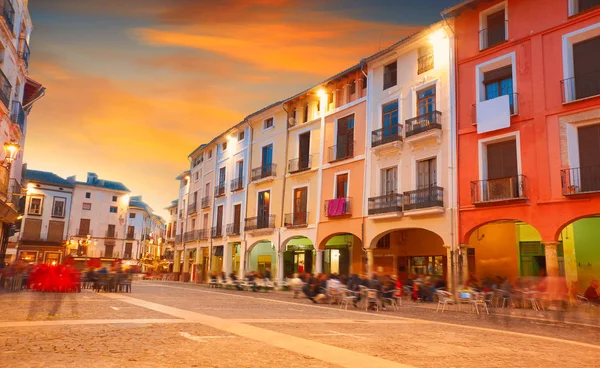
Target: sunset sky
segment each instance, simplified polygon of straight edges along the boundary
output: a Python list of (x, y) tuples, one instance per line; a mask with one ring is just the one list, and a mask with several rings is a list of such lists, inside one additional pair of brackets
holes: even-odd
[(29, 168), (54, 172), (64, 177), (76, 174), (83, 181), (88, 171), (96, 172), (101, 178), (122, 181), (136, 194), (141, 194), (146, 202), (160, 215), (165, 215), (164, 207), (177, 197), (178, 187), (175, 177), (189, 166), (187, 155), (200, 144), (209, 140), (247, 115), (275, 101), (291, 96), (427, 25), (440, 20), (440, 11), (460, 1), (456, 0), (254, 0), (128, 0), (31, 0), (29, 4), (34, 27), (31, 42), (30, 76), (47, 86), (47, 94), (34, 108), (29, 118), (25, 156)]

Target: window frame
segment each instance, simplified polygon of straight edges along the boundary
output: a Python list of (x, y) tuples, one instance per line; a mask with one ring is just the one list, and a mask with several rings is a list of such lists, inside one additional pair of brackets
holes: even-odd
[[(483, 10), (479, 13), (479, 32), (478, 36), (479, 40), (479, 51), (487, 50), (499, 45), (508, 40), (509, 31), (508, 14), (508, 10), (507, 1), (502, 1), (502, 2)], [(488, 16), (500, 11), (504, 9), (505, 25), (505, 30), (504, 41), (491, 46), (484, 44), (481, 34), (482, 31), (488, 29), (487, 20), (488, 22)]]
[[(274, 117), (270, 117), (263, 120), (263, 131), (266, 131), (274, 128)], [(270, 126), (269, 124), (270, 121)]]
[[(395, 60), (383, 66), (383, 90), (386, 90), (398, 85), (398, 62), (399, 61)], [(395, 68), (392, 71), (390, 68), (393, 64)], [(390, 85), (386, 84), (386, 82), (389, 79), (389, 80)], [(389, 78), (387, 80), (386, 77), (389, 74)]]
[[(88, 202), (83, 202), (82, 205), (82, 210), (89, 211), (92, 209), (92, 203)], [(88, 207), (90, 208), (86, 208), (86, 205), (90, 205)]]
[[(67, 199), (66, 197), (62, 197), (56, 196), (57, 197), (53, 197), (53, 203), (52, 208), (51, 217), (60, 218), (65, 218), (66, 215)], [(55, 212), (55, 206), (57, 202), (57, 199), (59, 203), (60, 202), (62, 201), (64, 206), (62, 211), (62, 215), (57, 215)]]
[[(118, 207), (116, 206), (110, 206), (109, 209), (109, 213), (118, 213)], [(114, 208), (114, 212), (113, 210)]]
[(118, 196), (112, 196), (112, 202), (117, 202), (118, 200)]
[(91, 192), (85, 192), (85, 199), (91, 199)]
[[(27, 215), (34, 215), (41, 216), (43, 212), (43, 207), (44, 197), (42, 196), (33, 196), (32, 198), (31, 196), (29, 203)], [(33, 200), (37, 200), (38, 199), (40, 200), (39, 204), (39, 208), (37, 212), (36, 211), (32, 211), (32, 208)]]
[[(562, 35), (562, 42), (563, 72), (563, 80), (567, 80), (575, 77), (575, 70), (573, 48), (575, 44), (600, 36), (600, 23), (596, 23), (587, 27), (581, 28), (572, 32)], [(575, 99), (576, 96), (573, 96), (572, 93), (564, 93), (564, 100), (563, 104), (574, 102), (590, 98), (598, 97), (598, 95), (579, 99)]]
[(512, 140), (516, 140), (516, 146), (517, 164), (518, 176), (523, 175), (522, 166), (522, 160), (520, 138), (520, 131), (515, 131), (504, 134), (478, 140), (478, 159), (479, 180), (481, 181), (488, 180), (487, 157), (487, 145)]

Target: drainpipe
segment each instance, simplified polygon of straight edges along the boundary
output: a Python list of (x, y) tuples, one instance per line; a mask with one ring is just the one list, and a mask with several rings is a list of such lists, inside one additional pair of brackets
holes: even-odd
[(366, 89), (367, 96), (365, 124), (365, 166), (363, 172), (363, 183), (364, 187), (363, 206), (362, 216), (363, 220), (362, 225), (362, 248), (365, 253), (365, 258), (367, 261), (367, 267), (365, 271), (368, 275), (369, 264), (367, 250), (365, 242), (365, 224), (368, 206), (368, 198), (370, 194), (371, 184), (370, 186), (371, 157), (368, 140), (368, 132), (372, 131), (371, 117), (372, 113), (371, 104), (368, 102), (372, 100), (370, 97), (371, 87), (367, 82), (368, 80), (368, 75), (364, 72), (365, 60), (363, 59), (360, 63), (360, 71), (365, 77), (365, 83), (367, 83), (367, 90)]
[(278, 232), (278, 239), (276, 256), (279, 264), (277, 270), (277, 279), (282, 281), (284, 276), (283, 271), (283, 261), (281, 245), (281, 232), (283, 229), (285, 224), (284, 217), (284, 208), (286, 188), (287, 173), (288, 153), (289, 127), (289, 112), (286, 108), (284, 103), (282, 101), (282, 108), (286, 113), (286, 119), (285, 124), (286, 130), (285, 139), (285, 153), (284, 155), (285, 159), (284, 163), (283, 186), (281, 208), (280, 212), (281, 216), (280, 221), (281, 225)]
[[(252, 154), (253, 126), (249, 123), (248, 118), (245, 118), (244, 121), (248, 126), (250, 131), (247, 149), (247, 164), (245, 169), (247, 173), (245, 180), (245, 189), (244, 216), (248, 215), (247, 214), (247, 210), (249, 187), (251, 171)], [(240, 266), (238, 272), (238, 276), (240, 280), (244, 279), (245, 275), (247, 260), (247, 241), (245, 227), (244, 225), (243, 236), (242, 244), (240, 246), (240, 253), (244, 252), (243, 253), (243, 263), (241, 258), (240, 261)], [(244, 218), (244, 224), (245, 222), (245, 216)]]
[(451, 207), (451, 245), (452, 283), (453, 281), (452, 290), (456, 290), (458, 283), (457, 279), (459, 275), (458, 268), (458, 251), (459, 247), (458, 240), (460, 223), (458, 222), (457, 203), (457, 198), (460, 184), (457, 177), (456, 170), (458, 163), (458, 153), (457, 138), (458, 134), (457, 123), (457, 113), (456, 102), (458, 99), (458, 90), (456, 82), (458, 75), (458, 69), (456, 66), (456, 34), (448, 22), (443, 13), (440, 13), (446, 27), (452, 34), (450, 41), (450, 61), (449, 65), (450, 79), (450, 108), (452, 111), (450, 116), (451, 122), (450, 153), (449, 182), (452, 188), (449, 188)]
[[(323, 210), (322, 203), (322, 186), (323, 178), (322, 178), (325, 147), (325, 117), (324, 112), (326, 107), (320, 110), (321, 117), (320, 128), (320, 146), (318, 167), (317, 188), (317, 205), (316, 214), (317, 236), (318, 240), (318, 230), (321, 217), (321, 211)], [(320, 260), (318, 254), (316, 258), (317, 263), (313, 269), (318, 273), (323, 271), (323, 253), (321, 253)], [(316, 245), (317, 252), (324, 252), (325, 249), (318, 249), (318, 244)]]

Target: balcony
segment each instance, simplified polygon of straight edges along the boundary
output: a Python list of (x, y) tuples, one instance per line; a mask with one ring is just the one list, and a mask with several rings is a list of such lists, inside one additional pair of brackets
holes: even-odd
[(442, 127), (441, 120), (442, 113), (439, 111), (432, 111), (425, 114), (420, 115), (414, 118), (409, 119), (405, 121), (406, 131), (406, 138), (408, 138), (424, 132), (435, 130), (441, 131)]
[(507, 40), (507, 33), (508, 21), (505, 21), (504, 24), (497, 26), (492, 27), (479, 31), (480, 51), (482, 51), (497, 45)]
[(233, 179), (230, 184), (230, 191), (233, 192), (239, 191), (244, 189), (244, 181), (243, 177), (238, 177), (240, 178)]
[(135, 233), (133, 232), (127, 231), (126, 235), (126, 239), (129, 240), (134, 240), (135, 238)]
[(238, 221), (238, 223), (233, 223), (227, 224), (226, 229), (226, 235), (230, 236), (241, 235), (241, 225)]
[(209, 196), (207, 196), (201, 199), (201, 207), (202, 209), (210, 207), (211, 203), (211, 197)]
[(112, 230), (107, 230), (105, 234), (105, 237), (111, 239), (119, 238), (118, 237), (118, 233), (116, 231)]
[(175, 241), (174, 239), (175, 244), (177, 244), (181, 243), (182, 239), (182, 234), (176, 234), (175, 237)]
[(27, 69), (29, 65), (30, 51), (30, 49), (27, 40), (24, 38), (20, 38), (19, 43), (20, 43), (20, 47), (18, 52), (18, 56), (24, 63)]
[(25, 117), (25, 112), (20, 102), (16, 101), (12, 101), (12, 104), (10, 114), (11, 120), (14, 124), (18, 125), (22, 133), (24, 133)]
[(215, 188), (215, 198), (217, 198), (225, 195), (226, 191), (225, 184), (225, 182), (220, 182)]
[(285, 213), (284, 220), (284, 226), (287, 228), (306, 227), (308, 224), (309, 213), (305, 211), (301, 212), (297, 212), (286, 214)]
[(402, 194), (396, 193), (392, 193), (384, 195), (368, 198), (368, 215), (377, 215), (387, 213), (402, 213)]
[(390, 126), (375, 130), (372, 132), (371, 147), (373, 148), (385, 145), (389, 143), (396, 142), (402, 142), (403, 138), (403, 126), (399, 124), (395, 124)]
[(472, 181), (471, 184), (471, 198), (473, 204), (481, 204), (493, 202), (498, 202), (527, 199), (525, 192), (526, 177), (523, 175), (517, 175), (519, 176), (495, 179)]
[(10, 107), (9, 102), (10, 104), (10, 99), (12, 88), (12, 87), (6, 76), (2, 70), (0, 70), (0, 99), (6, 108), (7, 109), (11, 108)]
[(587, 167), (566, 169), (561, 170), (561, 178), (562, 194), (565, 196), (590, 193), (595, 193), (600, 192), (600, 166), (591, 166)]
[(15, 11), (11, 1), (9, 0), (4, 0), (0, 3), (2, 3), (2, 14), (7, 26), (11, 32), (14, 32)]
[(276, 175), (276, 165), (275, 163), (272, 163), (264, 165), (263, 166), (252, 169), (251, 176), (252, 181), (257, 181), (268, 178), (275, 177)]
[(580, 75), (570, 78), (561, 81), (562, 104), (563, 104), (600, 95), (600, 70), (599, 70), (592, 73)]
[(299, 158), (292, 159), (288, 161), (288, 173), (296, 173), (308, 170), (310, 170), (312, 166), (312, 155), (307, 155), (307, 156)]
[(199, 229), (201, 230), (196, 230), (197, 233), (196, 238), (199, 240), (207, 240), (209, 237), (209, 230), (207, 229)]
[(21, 237), (21, 243), (25, 242), (29, 245), (53, 246), (58, 246), (62, 247), (63, 241), (62, 236), (57, 239), (45, 238), (40, 235), (42, 234), (23, 233)]
[(330, 163), (354, 157), (354, 140), (349, 142), (339, 143), (337, 145), (329, 147), (328, 154), (328, 161)]
[(183, 234), (183, 241), (186, 242), (190, 242), (196, 240), (197, 240), (197, 232), (193, 230), (192, 231), (188, 231)]
[(418, 75), (419, 75), (433, 69), (434, 67), (434, 56), (432, 52), (431, 53), (418, 57)]
[[(519, 111), (519, 107), (518, 100), (519, 102), (519, 97), (518, 93), (511, 93), (513, 94), (508, 94), (509, 102), (510, 114), (511, 116), (518, 115)], [(477, 125), (477, 104), (473, 104), (471, 113), (472, 125)], [(481, 108), (487, 108), (488, 102), (496, 99), (491, 99), (489, 100), (479, 102)], [(503, 95), (498, 97), (505, 96)]]
[(404, 192), (404, 197), (403, 202), (405, 211), (439, 207), (443, 208), (444, 204), (443, 195), (444, 191), (442, 187), (434, 186), (423, 188), (411, 191)]
[(188, 214), (192, 214), (197, 212), (197, 203), (195, 202), (191, 202), (193, 203), (188, 204), (187, 210)]
[(245, 231), (251, 231), (263, 229), (275, 229), (275, 215), (262, 215), (255, 217), (245, 218), (245, 223), (244, 227)]
[(79, 228), (76, 230), (76, 234), (75, 236), (83, 237), (87, 237), (89, 234), (90, 236), (92, 235), (92, 231), (88, 228)]
[(324, 208), (325, 216), (330, 217), (341, 217), (351, 215), (352, 205), (352, 198), (348, 197), (343, 198), (338, 198), (325, 201)]
[(216, 226), (211, 228), (211, 237), (214, 238), (219, 238), (223, 236), (222, 227), (223, 226)]

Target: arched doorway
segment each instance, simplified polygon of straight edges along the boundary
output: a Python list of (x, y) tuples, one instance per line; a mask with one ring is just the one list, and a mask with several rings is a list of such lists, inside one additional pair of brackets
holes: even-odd
[(380, 275), (397, 275), (400, 280), (404, 281), (410, 276), (419, 276), (447, 280), (449, 274), (448, 269), (449, 261), (443, 239), (437, 234), (429, 230), (418, 228), (410, 228), (406, 229), (398, 229), (385, 232), (374, 238), (371, 247), (373, 255), (373, 261), (372, 270)]
[(600, 248), (599, 244), (600, 234), (600, 214), (577, 219), (563, 226), (557, 235), (559, 243), (562, 245), (563, 261), (559, 260), (559, 267), (564, 266), (564, 273), (570, 290), (582, 293), (590, 285), (591, 281), (597, 279), (600, 272)]
[(324, 274), (336, 274), (348, 276), (354, 273), (363, 273), (367, 268), (362, 266), (367, 264), (363, 260), (363, 256), (362, 243), (359, 238), (349, 233), (333, 234), (322, 241), (322, 269)]
[(247, 250), (246, 259), (246, 271), (254, 271), (260, 276), (264, 275), (265, 272), (268, 268), (271, 272), (273, 278), (276, 274), (276, 263), (277, 255), (275, 246), (270, 240), (259, 240), (251, 245)]
[(300, 274), (305, 273), (313, 273), (315, 268), (314, 265), (315, 250), (312, 242), (309, 238), (301, 236), (293, 237), (285, 241), (282, 245), (283, 257), (284, 277), (291, 277), (296, 273)]

